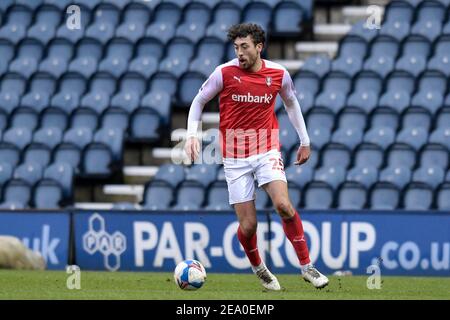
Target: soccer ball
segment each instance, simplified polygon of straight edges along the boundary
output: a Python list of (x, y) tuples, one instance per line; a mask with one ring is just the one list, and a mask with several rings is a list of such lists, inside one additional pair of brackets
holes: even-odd
[(180, 289), (187, 290), (196, 290), (202, 287), (206, 279), (206, 272), (204, 267), (199, 261), (195, 260), (184, 260), (177, 265), (174, 272), (174, 276), (175, 282)]

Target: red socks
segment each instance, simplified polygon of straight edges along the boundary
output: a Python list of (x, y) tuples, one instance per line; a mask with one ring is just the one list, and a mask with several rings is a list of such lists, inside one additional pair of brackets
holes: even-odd
[(283, 227), (285, 234), (292, 244), (294, 248), (301, 265), (305, 265), (310, 263), (309, 252), (305, 236), (304, 235), (303, 227), (298, 213), (296, 212), (294, 216), (291, 218), (286, 219), (282, 219)]
[(259, 266), (261, 263), (261, 259), (258, 251), (257, 244), (257, 238), (256, 233), (251, 236), (252, 237), (247, 237), (244, 235), (239, 226), (237, 233), (238, 238), (244, 249), (246, 254), (252, 265), (253, 266)]

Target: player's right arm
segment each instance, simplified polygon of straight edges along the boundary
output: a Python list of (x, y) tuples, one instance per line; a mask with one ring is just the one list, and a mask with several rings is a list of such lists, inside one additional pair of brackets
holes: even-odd
[(189, 159), (193, 161), (197, 158), (200, 152), (200, 145), (198, 135), (198, 130), (201, 120), (202, 111), (206, 103), (213, 99), (223, 88), (223, 82), (221, 68), (217, 67), (215, 70), (203, 84), (194, 99), (190, 107), (188, 118), (185, 151)]

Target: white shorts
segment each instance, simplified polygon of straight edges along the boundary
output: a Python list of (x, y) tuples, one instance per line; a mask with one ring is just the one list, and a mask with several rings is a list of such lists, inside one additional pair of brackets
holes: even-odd
[(255, 199), (255, 177), (258, 182), (258, 187), (275, 180), (280, 180), (287, 183), (281, 153), (277, 150), (271, 150), (266, 153), (254, 155), (246, 158), (224, 158), (223, 160), (225, 176), (227, 182), (229, 194), (229, 203), (232, 204), (240, 203), (250, 201)]

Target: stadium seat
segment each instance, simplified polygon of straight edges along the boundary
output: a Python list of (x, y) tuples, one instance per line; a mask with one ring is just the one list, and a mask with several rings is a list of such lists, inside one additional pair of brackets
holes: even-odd
[(177, 86), (177, 79), (173, 74), (165, 72), (157, 72), (152, 78), (150, 87), (150, 91), (163, 91), (172, 96), (176, 94)]
[(51, 162), (52, 158), (52, 150), (47, 145), (40, 143), (30, 143), (25, 150), (22, 151), (22, 157), (24, 163), (36, 163), (45, 168)]
[(13, 167), (14, 167), (19, 163), (20, 159), (21, 150), (17, 147), (14, 145), (10, 143), (0, 142), (0, 157), (1, 161), (9, 164)]
[(13, 113), (10, 116), (9, 120), (10, 128), (12, 128), (17, 127), (15, 128), (25, 127), (32, 131), (38, 126), (39, 119), (39, 115), (36, 111), (29, 107), (20, 107), (15, 109)]
[(292, 149), (293, 147), (298, 145), (299, 144), (299, 140), (298, 135), (295, 129), (290, 122), (289, 118), (287, 114), (282, 114), (278, 116), (279, 128), (279, 137), (281, 146), (288, 150)]
[(190, 167), (186, 174), (185, 179), (185, 181), (194, 181), (200, 183), (206, 190), (210, 184), (215, 181), (216, 173), (217, 169), (215, 165), (202, 164), (198, 164)]
[(110, 40), (114, 37), (115, 29), (120, 19), (120, 10), (112, 4), (106, 3), (101, 3), (96, 7), (95, 11), (95, 15), (94, 22), (90, 24), (88, 28), (86, 29), (85, 36), (92, 38), (98, 41), (104, 45)]
[(8, 69), (9, 63), (12, 59), (14, 56), (14, 45), (6, 40), (0, 39), (0, 54), (3, 58), (0, 61), (0, 74), (4, 74)]
[(311, 182), (308, 186), (305, 192), (304, 204), (304, 208), (310, 210), (310, 209), (321, 210), (330, 209), (333, 204), (333, 189), (325, 182)]
[(429, 40), (421, 36), (410, 35), (406, 38), (402, 48), (402, 53), (401, 57), (397, 60), (395, 69), (401, 71), (406, 71), (417, 77), (421, 72), (425, 70), (427, 63), (427, 59), (429, 54), (431, 50)]
[(168, 164), (164, 164), (159, 167), (159, 168), (153, 180), (158, 181), (163, 181), (168, 184), (173, 188), (176, 188), (185, 178), (185, 171), (184, 166), (180, 165)]
[(38, 182), (33, 191), (33, 198), (34, 196), (33, 203), (35, 208), (40, 209), (58, 209), (61, 207), (63, 198), (63, 192), (62, 188), (56, 180), (50, 179), (43, 179)]
[[(450, 128), (450, 105), (446, 103), (446, 106), (442, 107), (436, 116), (436, 128)], [(447, 99), (450, 100), (450, 94)]]
[(386, 109), (384, 108), (391, 109), (389, 111), (399, 113), (403, 112), (410, 104), (411, 97), (409, 93), (405, 91), (399, 91), (395, 90), (388, 91), (383, 94), (380, 99), (379, 102), (380, 109)]
[(341, 210), (359, 210), (364, 208), (367, 201), (367, 193), (366, 188), (362, 185), (356, 182), (345, 182), (340, 188), (338, 198), (337, 208)]
[(395, 143), (388, 149), (387, 160), (387, 165), (395, 167), (400, 166), (404, 166), (410, 169), (417, 165), (416, 158), (415, 149), (408, 145), (404, 144), (399, 144)]
[(438, 185), (439, 185), (444, 182), (445, 174), (444, 168), (429, 166), (426, 167), (422, 166), (416, 170), (413, 174), (412, 179), (413, 182), (423, 183), (427, 185), (433, 189), (436, 189)]
[(205, 76), (199, 73), (195, 72), (186, 72), (180, 78), (177, 91), (179, 96), (178, 97), (179, 103), (184, 106), (189, 107), (191, 104), (195, 96), (199, 91), (202, 85), (206, 80)]
[(112, 173), (112, 166), (114, 159), (112, 152), (108, 145), (100, 142), (90, 142), (84, 149), (82, 157), (82, 162), (83, 166), (82, 171), (82, 175), (86, 177), (95, 178), (104, 178), (109, 177)]
[(441, 127), (439, 128), (438, 128), (432, 132), (429, 138), (429, 143), (432, 143), (441, 144), (445, 146), (450, 150), (450, 128), (446, 127)]
[(201, 208), (204, 201), (205, 190), (201, 184), (197, 182), (193, 181), (183, 181), (178, 188), (176, 198), (176, 205), (171, 209), (178, 210), (196, 210)]
[[(364, 70), (373, 72), (377, 74), (382, 78), (384, 78), (393, 70), (395, 65), (395, 61), (399, 51), (399, 43), (394, 38), (385, 35), (383, 36), (379, 35), (374, 41), (371, 47), (370, 55), (365, 61), (364, 66)], [(385, 30), (383, 25), (382, 30)]]
[(293, 1), (281, 1), (274, 9), (273, 24), (273, 28), (272, 32), (275, 34), (287, 36), (292, 35), (297, 35), (301, 33), (302, 29), (301, 25), (303, 21), (304, 15), (302, 7), (297, 3)]
[(331, 187), (336, 190), (345, 179), (346, 175), (346, 171), (344, 167), (337, 165), (334, 166), (330, 165), (327, 166), (325, 165), (315, 171), (314, 176), (314, 181), (320, 181), (326, 183)]
[(103, 113), (101, 117), (101, 123), (100, 127), (105, 128), (117, 129), (125, 132), (129, 125), (129, 115), (127, 111), (119, 107), (108, 107)]
[(196, 53), (193, 58), (189, 66), (189, 71), (192, 71), (200, 73), (205, 77), (209, 77), (209, 76), (219, 64), (223, 61), (224, 51), (224, 46), (223, 42), (219, 39), (214, 37), (203, 37), (197, 46)]
[(228, 1), (226, 2), (222, 2), (218, 4), (213, 13), (212, 22), (208, 27), (206, 32), (207, 36), (215, 37), (219, 39), (224, 43), (227, 41), (227, 31), (231, 26), (236, 24), (241, 21), (241, 9), (237, 6), (242, 5), (247, 1), (242, 1), (238, 4), (233, 1)]
[(362, 163), (364, 164), (359, 164), (347, 172), (346, 182), (354, 182), (364, 186), (368, 191), (372, 186), (372, 185), (378, 181), (378, 171), (376, 167), (370, 166), (370, 164), (366, 164)]
[(159, 71), (169, 73), (173, 75), (178, 78), (188, 69), (190, 60), (193, 56), (194, 52), (194, 45), (188, 39), (182, 38), (173, 38), (167, 46), (165, 58), (159, 63)]
[(450, 161), (450, 156), (448, 150), (445, 146), (438, 144), (427, 144), (422, 150), (420, 156), (420, 165), (423, 167), (436, 166), (443, 169), (448, 168)]
[(83, 38), (77, 43), (77, 47), (75, 59), (70, 62), (68, 69), (70, 71), (77, 72), (84, 76), (86, 79), (89, 78), (97, 71), (98, 63), (102, 55), (102, 44), (98, 41), (94, 39), (90, 38)]
[(124, 134), (122, 130), (111, 128), (102, 128), (95, 132), (93, 141), (97, 143), (101, 143), (108, 146), (112, 153), (114, 161), (119, 162), (121, 161), (122, 157), (124, 141)]
[(437, 2), (429, 1), (424, 1), (417, 10), (417, 14), (416, 21), (411, 30), (411, 34), (416, 35), (424, 36), (432, 43), (441, 33), (442, 25), (444, 21), (446, 8), (441, 4)]
[(143, 207), (150, 210), (161, 210), (168, 209), (173, 201), (173, 191), (171, 186), (165, 182), (161, 181), (152, 181), (145, 186), (144, 196)]
[(95, 111), (89, 108), (85, 108), (81, 107), (73, 111), (70, 117), (70, 127), (73, 128), (77, 128), (84, 127), (88, 128), (92, 131), (95, 131), (98, 126), (98, 122), (99, 116)]
[(39, 113), (46, 107), (50, 104), (50, 96), (53, 95), (56, 89), (57, 82), (55, 78), (50, 74), (41, 72), (36, 72), (30, 80), (28, 93), (22, 96), (21, 103), (21, 107), (28, 107), (34, 110)]
[(25, 127), (13, 127), (3, 133), (3, 142), (6, 142), (11, 144), (15, 146), (21, 150), (23, 149), (31, 142), (32, 138), (32, 133), (29, 128)]
[(0, 29), (0, 39), (9, 41), (15, 45), (17, 45), (21, 40), (25, 38), (27, 30), (33, 19), (33, 15), (32, 11), (28, 8), (20, 5), (14, 5), (8, 12), (8, 17), (7, 21)]
[(411, 172), (409, 168), (405, 166), (389, 166), (381, 171), (380, 173), (379, 180), (381, 182), (386, 182), (390, 183), (394, 185), (399, 189), (403, 189), (411, 180)]
[(153, 21), (146, 30), (146, 35), (152, 37), (157, 38), (165, 44), (174, 36), (176, 28), (181, 18), (181, 9), (176, 5), (172, 3), (160, 3), (156, 8), (153, 14)]
[(378, 29), (374, 28), (367, 28), (366, 22), (366, 18), (365, 20), (361, 20), (356, 23), (352, 25), (351, 29), (348, 33), (348, 35), (357, 36), (365, 40), (366, 43), (370, 43), (378, 34)]
[(135, 43), (144, 36), (145, 32), (145, 28), (150, 20), (151, 13), (144, 4), (138, 3), (131, 3), (125, 7), (123, 15), (123, 21), (121, 25), (117, 27), (116, 32), (116, 37), (119, 37), (127, 39), (132, 42)]
[(423, 211), (431, 209), (432, 204), (433, 200), (433, 191), (430, 187), (425, 184), (419, 183), (412, 183), (405, 189), (404, 198), (404, 209), (407, 210), (423, 210)]
[(332, 63), (332, 70), (342, 72), (351, 77), (355, 76), (357, 72), (361, 70), (364, 58), (367, 52), (367, 46), (365, 41), (359, 37), (347, 35), (340, 43), (338, 56)]
[(190, 3), (184, 8), (183, 17), (183, 22), (177, 27), (176, 32), (176, 37), (184, 37), (188, 39), (194, 43), (196, 43), (205, 36), (207, 26), (210, 18), (210, 13), (209, 9), (205, 4), (197, 3)]
[(70, 164), (66, 163), (61, 163), (55, 162), (47, 167), (44, 172), (44, 179), (52, 179), (59, 182), (63, 190), (63, 194), (65, 199), (71, 199), (73, 195), (74, 173), (73, 169)]
[(39, 8), (34, 14), (35, 23), (28, 29), (27, 36), (30, 38), (36, 39), (44, 45), (46, 45), (55, 37), (56, 29), (59, 25), (61, 21), (62, 16), (60, 11), (56, 7), (44, 5)]
[(286, 177), (289, 183), (290, 184), (294, 184), (300, 188), (303, 188), (305, 185), (313, 180), (313, 173), (314, 175), (313, 168), (310, 166), (304, 165), (300, 166), (294, 165), (290, 165), (292, 166), (287, 167), (285, 171)]
[(28, 79), (33, 73), (37, 71), (39, 63), (43, 55), (44, 49), (42, 45), (37, 41), (33, 39), (24, 39), (20, 44), (18, 48), (18, 52), (15, 59), (11, 61), (9, 69), (12, 72), (19, 74)]
[(384, 161), (384, 150), (377, 145), (372, 143), (362, 143), (357, 148), (354, 155), (355, 159), (354, 161), (356, 166), (370, 166), (378, 169), (381, 168)]
[(228, 199), (228, 189), (226, 183), (222, 182), (213, 183), (209, 189), (207, 197), (207, 205), (204, 209), (213, 210), (232, 210), (231, 206)]
[(353, 150), (361, 143), (363, 138), (363, 134), (362, 130), (355, 129), (349, 128), (345, 128), (347, 129), (338, 129), (334, 132), (332, 136), (331, 141), (333, 143), (341, 144), (347, 147), (348, 149)]
[(346, 107), (340, 112), (338, 120), (338, 128), (343, 129), (353, 129), (359, 131), (364, 132), (364, 130), (367, 125), (367, 121), (368, 121), (366, 113), (360, 109), (351, 107)]
[(397, 209), (400, 203), (400, 192), (395, 185), (385, 182), (378, 182), (373, 188), (370, 195), (370, 209), (375, 210), (392, 210)]
[(444, 73), (446, 77), (450, 76), (450, 37), (443, 34), (437, 41), (435, 45), (434, 54), (428, 62), (427, 69), (433, 71), (438, 71)]
[(38, 130), (34, 132), (33, 138), (33, 142), (36, 143), (42, 144), (48, 146), (49, 149), (52, 149), (58, 145), (62, 140), (62, 130), (58, 128), (54, 127), (45, 127), (43, 128)]
[(121, 108), (129, 113), (131, 113), (137, 109), (139, 105), (142, 96), (146, 91), (147, 84), (146, 79), (137, 73), (129, 72), (124, 74), (120, 81), (120, 88), (118, 92), (111, 98), (110, 105), (113, 107), (117, 107)]
[(134, 111), (130, 118), (130, 139), (137, 141), (154, 142), (159, 140), (161, 136), (161, 120), (159, 114), (154, 110), (150, 108), (142, 107)]
[(120, 38), (116, 39), (112, 39), (108, 44), (106, 51), (106, 55), (104, 59), (99, 63), (98, 67), (98, 71), (102, 72), (106, 72), (112, 74), (115, 78), (119, 78), (124, 74), (127, 69), (129, 60), (130, 60), (133, 54), (133, 45), (130, 41)]
[(315, 102), (315, 107), (320, 107), (329, 109), (336, 114), (345, 106), (347, 95), (350, 90), (351, 86), (351, 81), (348, 76), (341, 72), (330, 72), (327, 76), (323, 81), (323, 88), (321, 92), (317, 96)]
[(18, 203), (26, 207), (27, 207), (31, 199), (32, 187), (25, 181), (18, 179), (10, 179), (3, 187), (3, 196), (2, 198), (3, 202), (11, 202)]
[(159, 115), (163, 125), (168, 125), (170, 121), (171, 109), (171, 101), (170, 97), (166, 92), (154, 90), (147, 93), (142, 99), (140, 105), (141, 108), (149, 108), (156, 111)]
[(313, 144), (315, 146), (319, 149), (320, 149), (331, 141), (331, 130), (325, 127), (319, 126), (317, 127), (312, 127), (308, 129), (308, 133)]
[(351, 152), (348, 147), (344, 145), (335, 143), (330, 143), (323, 148), (322, 153), (322, 165), (326, 167), (336, 166), (340, 167), (344, 169), (348, 167), (351, 161)]
[(436, 204), (437, 204), (437, 209), (442, 210), (446, 210), (447, 212), (450, 208), (450, 182), (443, 184), (440, 188), (438, 192)]
[[(396, 141), (398, 143), (402, 143), (408, 145), (412, 147), (416, 150), (418, 150), (423, 146), (425, 145), (428, 139), (428, 134), (427, 130), (421, 127), (406, 127), (400, 131), (397, 136)], [(420, 123), (419, 121), (418, 124)]]
[(304, 63), (301, 68), (302, 71), (306, 71), (310, 72), (314, 74), (319, 78), (321, 78), (328, 73), (331, 69), (331, 62), (327, 55), (315, 55), (314, 56), (308, 57), (304, 62)]

